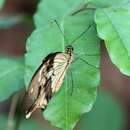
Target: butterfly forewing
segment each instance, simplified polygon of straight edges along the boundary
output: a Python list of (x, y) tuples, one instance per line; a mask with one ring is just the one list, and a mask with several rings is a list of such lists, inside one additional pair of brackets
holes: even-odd
[(65, 74), (66, 71), (68, 67), (69, 63), (68, 60), (69, 62), (70, 58), (68, 54), (60, 53), (58, 54), (57, 54), (54, 60), (54, 65), (53, 63), (54, 71), (54, 76), (52, 76), (52, 84), (51, 89), (52, 87), (52, 92), (54, 93), (58, 91), (63, 81)]

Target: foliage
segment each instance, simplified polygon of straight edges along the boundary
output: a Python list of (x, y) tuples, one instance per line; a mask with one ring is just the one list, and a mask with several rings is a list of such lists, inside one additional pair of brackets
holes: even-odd
[[(111, 94), (101, 91), (102, 92), (99, 92), (96, 102), (94, 106), (94, 107), (91, 112), (82, 116), (81, 115), (81, 119), (79, 122), (79, 126), (78, 130), (114, 130), (122, 130), (122, 128), (124, 125), (124, 112), (120, 103), (115, 99), (114, 98)], [(19, 128), (19, 130), (52, 130), (52, 129), (44, 127), (46, 126), (44, 125), (39, 124), (36, 120), (28, 120), (22, 119)], [(3, 114), (4, 115), (0, 115), (0, 128), (1, 130), (5, 130), (8, 126), (7, 126), (9, 119), (8, 121), (8, 116)], [(16, 120), (15, 118), (12, 122), (12, 130), (15, 130)], [(110, 124), (112, 125), (108, 125), (108, 121)]]
[[(70, 95), (71, 87), (72, 87), (71, 83), (69, 71), (65, 78), (63, 85), (61, 87), (60, 91), (56, 93), (50, 102), (46, 110), (43, 115), (48, 120), (55, 126), (64, 130), (72, 130), (76, 124), (82, 114), (90, 111), (93, 105), (96, 98), (96, 89), (99, 84), (100, 80), (99, 68), (100, 58), (100, 44), (101, 39), (104, 40), (107, 49), (112, 62), (124, 74), (130, 76), (130, 47), (129, 42), (130, 28), (130, 8), (129, 10), (130, 0), (114, 0), (110, 1), (104, 0), (65, 0), (59, 0), (55, 2), (51, 0), (40, 0), (37, 11), (34, 17), (34, 21), (36, 28), (29, 38), (28, 38), (26, 47), (28, 52), (25, 55), (25, 59), (21, 58), (11, 58), (3, 56), (0, 57), (0, 67), (1, 71), (0, 78), (0, 102), (6, 99), (15, 92), (21, 89), (24, 85), (23, 76), (25, 80), (26, 88), (27, 88), (32, 76), (41, 63), (44, 58), (50, 53), (59, 51), (64, 52), (65, 48), (71, 41), (77, 37), (91, 24), (91, 28), (75, 42), (73, 43), (74, 51), (74, 60), (76, 59), (77, 55), (87, 61), (87, 63), (85, 63), (79, 59), (76, 63), (71, 64), (70, 69), (72, 70), (74, 83), (73, 85), (74, 89), (72, 95)], [(1, 28), (6, 28), (18, 23), (20, 16), (17, 20), (17, 17), (3, 17), (0, 20), (0, 24)], [(68, 42), (67, 43), (53, 20), (57, 20)], [(2, 6), (1, 2), (0, 4), (1, 8)]]
[[(35, 15), (34, 20), (35, 23), (37, 27), (41, 27), (42, 25), (47, 24), (51, 21), (55, 21), (53, 20), (59, 18), (64, 18), (66, 16), (71, 15), (71, 14), (76, 8), (85, 4), (86, 3), (88, 3), (84, 1), (86, 0), (76, 0), (76, 2), (73, 0), (66, 0), (68, 1), (61, 0), (57, 0), (56, 4), (55, 4), (50, 0), (41, 0), (41, 1), (38, 6), (38, 9)], [(44, 17), (44, 21), (43, 19)]]
[(130, 75), (130, 46), (129, 41), (130, 29), (129, 30), (130, 24), (130, 11), (128, 7), (128, 5), (122, 5), (124, 6), (106, 8), (104, 9), (98, 9), (96, 12), (96, 16), (95, 20), (97, 25), (97, 30), (99, 35), (105, 42), (108, 52), (113, 63), (119, 68), (121, 72), (127, 75)]
[(0, 11), (4, 5), (5, 1), (6, 0), (0, 0)]
[(0, 101), (2, 101), (9, 97), (10, 96), (16, 91), (20, 90), (23, 86), (24, 88), (24, 62), (23, 58), (19, 57), (21, 58), (11, 58), (3, 56), (0, 56), (0, 73), (1, 71), (0, 78)]
[[(107, 93), (103, 91), (100, 91), (97, 97), (97, 99), (92, 110), (92, 111), (87, 114), (84, 114), (81, 119), (79, 123), (80, 128), (78, 129), (83, 130), (122, 130), (124, 126), (124, 122), (125, 118), (124, 110), (122, 106), (119, 101), (112, 96), (111, 94), (107, 92)], [(112, 125), (107, 125), (110, 124)]]

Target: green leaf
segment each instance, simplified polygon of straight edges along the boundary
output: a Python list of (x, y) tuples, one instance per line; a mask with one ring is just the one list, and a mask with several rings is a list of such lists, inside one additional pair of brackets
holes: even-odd
[[(124, 126), (124, 118), (125, 116), (122, 105), (110, 94), (105, 92), (100, 92), (98, 95), (96, 102), (91, 112), (82, 116), (80, 123), (80, 130), (122, 130)], [(109, 124), (111, 125), (108, 125)]]
[[(12, 129), (9, 130), (16, 130), (15, 126), (16, 127), (17, 125), (18, 129), (19, 130), (50, 130), (46, 128), (45, 127), (43, 128), (40, 123), (39, 123), (35, 120), (23, 120), (25, 119), (19, 120), (20, 122), (19, 123), (19, 127), (17, 123), (18, 123), (17, 120), (18, 122), (17, 118), (13, 120), (12, 119), (10, 123), (12, 123), (10, 125)], [(9, 126), (8, 125), (9, 121), (8, 123), (8, 119), (7, 115), (2, 114), (0, 117), (0, 129), (2, 130), (6, 130)]]
[(130, 1), (128, 0), (89, 0), (89, 1), (91, 4), (96, 6), (96, 8), (101, 8), (108, 7), (121, 5), (126, 3)]
[(130, 38), (130, 11), (127, 6), (123, 6), (123, 7), (112, 8), (100, 9), (97, 10), (96, 13), (95, 21), (97, 25), (97, 29), (99, 37), (103, 39), (107, 48), (109, 55), (113, 63), (118, 67), (121, 72), (127, 75), (130, 75)]
[(19, 23), (24, 20), (24, 17), (22, 16), (0, 16), (0, 29), (6, 29), (13, 26), (14, 25), (18, 24)]
[(5, 0), (0, 0), (0, 10), (1, 10), (5, 2)]
[(23, 87), (24, 87), (24, 65), (23, 58), (10, 58), (2, 56), (0, 58), (0, 101), (2, 101), (9, 97), (10, 95), (19, 90)]
[[(25, 65), (26, 63), (25, 81), (27, 87), (32, 76), (41, 63), (45, 56), (52, 52), (60, 52), (58, 51), (64, 52), (66, 46), (87, 28), (91, 23), (91, 28), (81, 37), (73, 43), (74, 51), (77, 54), (89, 63), (93, 65), (91, 66), (87, 64), (80, 60), (70, 65), (73, 75), (73, 81), (74, 81), (73, 85), (74, 89), (72, 95), (70, 93), (72, 89), (72, 81), (65, 80), (61, 88), (54, 96), (50, 102), (45, 112), (44, 113), (44, 117), (48, 120), (54, 125), (62, 129), (67, 130), (72, 130), (79, 118), (82, 113), (90, 111), (96, 97), (96, 90), (99, 83), (99, 70), (92, 66), (99, 67), (99, 39), (97, 38), (95, 26), (93, 18), (95, 13), (92, 11), (84, 11), (76, 15), (68, 17), (60, 22), (59, 23), (61, 27), (64, 31), (64, 33), (68, 41), (68, 43), (65, 42), (63, 36), (54, 22), (43, 28), (37, 29), (31, 36), (28, 40), (27, 45), (27, 52), (25, 56)], [(82, 55), (87, 53), (94, 56)], [(70, 78), (69, 74), (66, 79)], [(74, 59), (75, 59), (77, 55), (74, 55)]]
[(56, 2), (51, 0), (41, 0), (41, 1), (38, 6), (38, 9), (36, 13), (34, 18), (36, 26), (39, 27), (40, 27), (45, 24), (46, 24), (51, 21), (59, 18), (62, 18), (69, 15), (75, 10), (81, 6), (86, 3), (85, 0), (75, 0), (77, 1), (73, 0), (57, 0)]

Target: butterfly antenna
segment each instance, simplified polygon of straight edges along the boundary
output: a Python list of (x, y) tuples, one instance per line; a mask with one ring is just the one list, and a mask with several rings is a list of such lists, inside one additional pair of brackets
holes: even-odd
[(59, 25), (57, 20), (54, 20), (61, 33), (66, 43), (67, 42), (68, 44), (67, 39), (64, 34), (63, 31), (62, 31), (60, 26)]
[(71, 45), (82, 36), (88, 31), (91, 26), (90, 24), (87, 28), (88, 29), (86, 29), (77, 37), (69, 44)]

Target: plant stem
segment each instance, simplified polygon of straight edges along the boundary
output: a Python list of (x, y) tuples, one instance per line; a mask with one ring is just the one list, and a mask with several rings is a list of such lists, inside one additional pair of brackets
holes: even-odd
[(15, 112), (16, 108), (19, 95), (20, 94), (15, 94), (12, 98), (11, 104), (9, 112), (8, 121), (6, 130), (12, 130), (13, 129), (14, 119)]
[(20, 125), (22, 117), (23, 111), (23, 106), (25, 102), (26, 95), (26, 91), (23, 89), (20, 94), (19, 97), (18, 110), (18, 114), (16, 120), (16, 122), (14, 130), (19, 130)]

